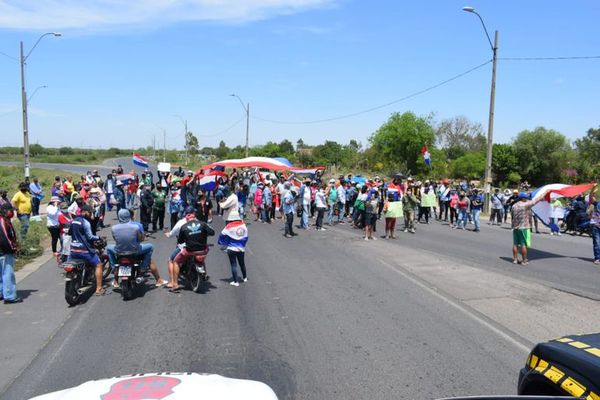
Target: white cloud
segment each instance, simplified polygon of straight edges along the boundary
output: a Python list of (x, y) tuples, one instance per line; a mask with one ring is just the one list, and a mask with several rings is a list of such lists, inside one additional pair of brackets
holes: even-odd
[(160, 26), (185, 21), (212, 21), (238, 23), (264, 19), (275, 16), (291, 14), (311, 9), (332, 6), (337, 0), (0, 0), (0, 28), (15, 29), (53, 30), (65, 29), (85, 30), (120, 27)]

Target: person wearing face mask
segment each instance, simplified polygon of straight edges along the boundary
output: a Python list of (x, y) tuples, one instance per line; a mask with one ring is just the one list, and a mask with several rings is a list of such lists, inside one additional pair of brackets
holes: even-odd
[(322, 227), (324, 214), (327, 209), (327, 203), (325, 195), (325, 191), (328, 185), (323, 184), (315, 194), (315, 206), (317, 211), (316, 228), (317, 231), (325, 231), (326, 229)]
[(69, 232), (71, 239), (71, 248), (70, 257), (74, 260), (82, 260), (89, 264), (95, 266), (96, 288), (96, 295), (101, 295), (105, 294), (105, 290), (102, 285), (102, 279), (103, 265), (92, 243), (101, 239), (92, 233), (90, 221), (92, 220), (93, 208), (88, 205), (83, 205), (80, 210), (80, 215), (76, 216), (72, 222)]
[(11, 220), (14, 215), (14, 207), (9, 203), (3, 203), (0, 207), (0, 300), (3, 299), (5, 304), (10, 304), (23, 302), (21, 298), (17, 297), (16, 282), (14, 271), (15, 258), (15, 254), (19, 249), (14, 228), (11, 222)]
[(31, 196), (29, 192), (29, 185), (24, 182), (19, 185), (19, 191), (13, 196), (12, 201), (12, 205), (17, 211), (17, 216), (21, 224), (21, 240), (24, 240), (27, 234), (29, 226), (29, 222), (32, 210), (32, 205)]

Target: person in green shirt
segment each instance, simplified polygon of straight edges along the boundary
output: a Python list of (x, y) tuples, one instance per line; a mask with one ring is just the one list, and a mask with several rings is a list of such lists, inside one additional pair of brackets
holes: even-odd
[(151, 193), (154, 200), (152, 208), (152, 221), (153, 231), (156, 232), (157, 230), (157, 225), (160, 230), (164, 229), (165, 206), (166, 202), (166, 191), (164, 191), (160, 183), (156, 183), (155, 190)]

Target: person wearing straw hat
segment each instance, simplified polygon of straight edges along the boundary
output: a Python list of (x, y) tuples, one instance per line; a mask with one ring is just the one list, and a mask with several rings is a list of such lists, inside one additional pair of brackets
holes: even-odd
[[(59, 206), (60, 200), (58, 196), (52, 196), (47, 206), (47, 228), (50, 233), (51, 237), (51, 247), (55, 257), (58, 257), (59, 253), (57, 251), (57, 244), (60, 240), (60, 225), (59, 218), (60, 210)], [(61, 245), (62, 248), (62, 242)]]

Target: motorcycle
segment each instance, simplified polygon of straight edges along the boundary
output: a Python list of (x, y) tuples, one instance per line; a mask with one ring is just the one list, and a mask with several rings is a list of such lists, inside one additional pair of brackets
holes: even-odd
[(576, 211), (571, 208), (566, 209), (560, 227), (561, 232), (564, 233), (571, 232), (572, 235), (578, 234), (579, 235), (588, 234), (586, 235), (592, 236), (592, 228), (590, 224), (590, 218), (586, 215), (577, 215)]
[(141, 288), (141, 285), (145, 282), (144, 273), (140, 268), (142, 259), (139, 254), (116, 254), (117, 262), (115, 266), (115, 276), (118, 277), (119, 286), (123, 300), (127, 301), (133, 299)]
[[(95, 266), (87, 263), (83, 260), (69, 259), (61, 263), (65, 274), (65, 301), (71, 306), (77, 305), (81, 300), (83, 296), (87, 291), (96, 287), (95, 274)], [(106, 245), (106, 241), (102, 238), (93, 244), (98, 252), (104, 268), (103, 273), (103, 277), (107, 276), (110, 271), (110, 267), (108, 264), (108, 257), (104, 252)]]
[[(102, 242), (98, 242), (95, 246), (103, 266), (103, 280), (107, 280), (112, 270), (112, 269), (109, 263), (109, 258), (105, 251), (106, 245), (106, 238), (102, 236)], [(64, 266), (69, 262), (68, 251), (67, 250), (57, 256), (58, 267), (64, 270)], [(70, 244), (70, 238), (69, 241)], [(64, 244), (66, 246), (68, 245)]]
[(190, 253), (193, 257), (189, 257), (180, 267), (180, 279), (184, 281), (184, 286), (188, 289), (190, 289), (199, 294), (202, 286), (202, 283), (207, 281), (211, 278), (207, 274), (205, 260), (209, 250), (208, 249)]

